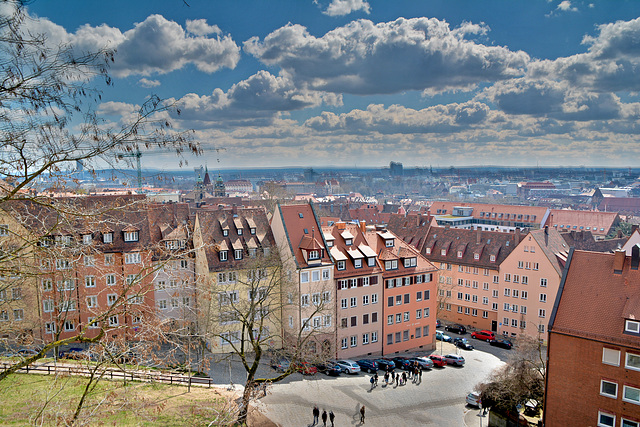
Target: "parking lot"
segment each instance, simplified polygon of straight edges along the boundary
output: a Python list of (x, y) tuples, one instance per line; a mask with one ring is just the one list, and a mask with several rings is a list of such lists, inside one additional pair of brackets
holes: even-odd
[[(485, 380), (491, 371), (504, 363), (495, 353), (504, 359), (508, 354), (508, 350), (497, 349), (483, 342), (471, 341), (479, 350), (468, 351), (458, 350), (451, 344), (438, 342), (436, 353), (458, 353), (466, 358), (465, 366), (461, 368), (449, 366), (424, 372), (420, 384), (409, 381), (403, 386), (385, 386), (381, 377), (378, 386), (372, 390), (369, 381), (371, 374), (343, 375), (331, 378), (321, 374), (302, 378), (298, 373), (288, 381), (271, 386), (269, 394), (260, 400), (260, 409), (273, 421), (282, 426), (310, 426), (313, 420), (312, 409), (315, 404), (322, 410), (333, 411), (336, 416), (335, 426), (359, 425), (359, 407), (364, 404), (366, 408), (366, 425), (377, 426), (463, 426), (466, 413), (470, 410), (465, 404), (465, 396), (479, 382)], [(492, 354), (483, 350), (493, 350)]]

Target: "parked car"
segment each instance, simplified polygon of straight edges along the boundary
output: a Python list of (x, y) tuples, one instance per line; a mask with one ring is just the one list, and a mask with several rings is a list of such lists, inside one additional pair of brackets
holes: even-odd
[(458, 366), (462, 367), (464, 365), (465, 361), (464, 357), (458, 355), (452, 354), (448, 354), (444, 356), (444, 358), (449, 365)]
[(444, 367), (448, 364), (446, 360), (443, 356), (439, 355), (433, 354), (428, 357), (432, 360), (432, 361), (436, 367)]
[(489, 341), (490, 345), (499, 347), (507, 349), (511, 349), (513, 346), (512, 342), (508, 340), (504, 339), (495, 339)]
[(474, 348), (466, 338), (454, 338), (453, 343), (456, 347), (461, 348), (467, 350), (473, 350)]
[(360, 367), (363, 372), (365, 372), (376, 373), (378, 370), (378, 366), (376, 362), (377, 361), (372, 360), (362, 359), (355, 362), (360, 366)]
[(18, 356), (24, 357), (27, 358), (35, 355), (38, 354), (38, 351), (33, 349), (21, 349), (15, 354)]
[(445, 330), (450, 332), (454, 332), (458, 334), (466, 334), (466, 329), (464, 326), (457, 324), (452, 324), (454, 325), (449, 325), (445, 327)]
[(361, 371), (360, 367), (355, 361), (351, 360), (339, 360), (335, 363), (339, 366), (340, 366), (343, 372), (351, 374), (356, 374)]
[(281, 359), (277, 360), (272, 360), (271, 365), (272, 368), (278, 372), (284, 372), (288, 370), (290, 366), (290, 361), (285, 359)]
[(404, 357), (394, 357), (392, 360), (396, 363), (396, 368), (404, 370), (408, 370), (412, 365), (412, 364), (409, 359), (408, 359)]
[(495, 333), (491, 331), (486, 330), (482, 330), (480, 331), (474, 331), (471, 335), (472, 338), (478, 339), (486, 341), (495, 340), (496, 338)]
[(318, 370), (318, 372), (321, 372), (329, 376), (339, 376), (342, 371), (342, 368), (334, 362), (332, 361), (328, 361), (324, 363), (320, 363), (315, 365)]
[(473, 406), (479, 408), (480, 408), (481, 404), (481, 402), (480, 395), (476, 392), (471, 392), (466, 396), (466, 401), (467, 405)]
[(436, 339), (439, 340), (446, 342), (451, 342), (452, 340), (452, 338), (448, 335), (445, 334), (441, 331), (436, 331)]
[(293, 366), (296, 371), (301, 373), (304, 375), (315, 375), (318, 371), (317, 367), (307, 362), (296, 362)]
[(436, 322), (436, 328), (440, 328), (441, 327), (441, 323), (440, 320), (437, 319)]
[(423, 369), (432, 369), (434, 365), (434, 362), (430, 359), (426, 357), (415, 357), (417, 358), (413, 358), (409, 359), (411, 363), (415, 363), (417, 362), (419, 366)]
[(389, 371), (393, 371), (395, 368), (395, 362), (389, 359), (382, 358), (380, 359), (376, 359), (375, 361), (378, 366), (379, 370)]

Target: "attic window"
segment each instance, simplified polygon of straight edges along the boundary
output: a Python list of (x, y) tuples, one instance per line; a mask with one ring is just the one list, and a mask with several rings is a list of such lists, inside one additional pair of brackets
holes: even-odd
[(431, 254), (431, 248), (426, 248), (426, 254)]
[(304, 230), (304, 234), (308, 234), (308, 230), (306, 227)]
[(298, 213), (299, 217), (300, 218), (304, 218), (303, 215), (303, 213)]
[(223, 233), (222, 233), (224, 237), (228, 236), (229, 232), (229, 230), (227, 229), (223, 229)]
[(389, 240), (385, 240), (385, 246), (388, 247), (393, 247), (394, 245), (394, 239), (387, 239)]
[(353, 243), (353, 239), (346, 239), (345, 241), (345, 245), (347, 246), (351, 246)]
[(251, 235), (255, 235), (256, 233), (256, 229), (257, 228), (254, 227), (250, 228), (250, 233)]
[(625, 325), (625, 332), (635, 334), (640, 334), (640, 321), (626, 320)]
[(316, 250), (312, 250), (308, 252), (308, 259), (311, 260), (316, 260), (320, 258), (320, 252)]
[(479, 260), (479, 253), (474, 253), (474, 260)]
[(104, 233), (102, 237), (103, 237), (103, 243), (112, 243), (113, 241), (113, 233), (111, 232), (107, 233)]
[(327, 240), (327, 247), (333, 247), (334, 243), (333, 240)]
[(441, 249), (441, 256), (446, 256), (446, 249)]
[(240, 235), (244, 234), (243, 233), (243, 228), (238, 228), (237, 230), (237, 234)]
[(87, 245), (92, 243), (92, 234), (85, 234), (81, 237), (83, 237), (83, 244)]
[(463, 254), (463, 253), (462, 251), (458, 251), (457, 253), (457, 257), (460, 258), (462, 258)]
[(127, 242), (131, 242), (138, 241), (139, 239), (139, 232), (137, 231), (127, 231), (125, 232), (124, 233), (124, 241)]
[(495, 255), (490, 255), (490, 262), (495, 262), (496, 258), (495, 259)]

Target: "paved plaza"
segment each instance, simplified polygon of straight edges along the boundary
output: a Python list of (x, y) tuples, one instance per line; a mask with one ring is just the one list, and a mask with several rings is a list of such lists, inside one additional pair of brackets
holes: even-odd
[[(403, 386), (385, 386), (381, 376), (378, 386), (372, 390), (369, 381), (371, 374), (345, 375), (335, 378), (319, 374), (296, 381), (273, 385), (268, 395), (260, 400), (260, 409), (267, 417), (280, 426), (310, 426), (313, 420), (312, 409), (315, 404), (322, 410), (333, 411), (336, 416), (335, 426), (349, 426), (360, 425), (359, 408), (364, 404), (366, 408), (366, 426), (441, 426), (465, 426), (466, 420), (468, 427), (486, 425), (486, 418), (478, 417), (477, 410), (466, 407), (465, 398), (477, 383), (486, 379), (492, 370), (504, 363), (491, 354), (475, 350), (470, 352), (462, 351), (458, 352), (466, 358), (466, 365), (462, 368), (448, 366), (444, 368), (423, 372), (421, 385), (409, 381)], [(444, 353), (456, 353), (456, 347), (445, 343), (443, 349)]]

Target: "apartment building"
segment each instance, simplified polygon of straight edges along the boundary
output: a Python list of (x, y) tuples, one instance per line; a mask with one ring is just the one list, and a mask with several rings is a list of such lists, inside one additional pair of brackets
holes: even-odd
[(359, 224), (339, 222), (332, 226), (323, 227), (323, 235), (335, 263), (334, 276), (336, 284), (336, 294), (337, 308), (335, 317), (338, 321), (337, 336), (337, 358), (352, 358), (363, 355), (380, 354), (382, 350), (382, 305), (383, 300), (382, 271), (377, 259), (378, 255), (369, 245), (365, 237), (365, 227), (363, 222)]
[(383, 292), (382, 309), (383, 329), (382, 354), (391, 354), (420, 349), (431, 349), (435, 347), (436, 299), (436, 283), (438, 269), (414, 248), (386, 229), (379, 226), (374, 230), (367, 230), (365, 237), (368, 244), (377, 255), (382, 270)]
[(299, 205), (278, 205), (271, 220), (271, 228), (281, 257), (285, 279), (283, 283), (283, 304), (282, 317), (283, 339), (286, 345), (298, 347), (305, 346), (304, 351), (331, 356), (337, 355), (337, 338), (335, 317), (336, 309), (336, 293), (334, 279), (334, 263), (320, 226), (320, 222), (311, 203)]
[(258, 342), (265, 347), (280, 347), (281, 269), (274, 238), (264, 208), (239, 208), (235, 206), (231, 208), (215, 209), (198, 209), (195, 214), (194, 236), (196, 285), (199, 297), (198, 316), (199, 332), (204, 338), (210, 351), (217, 353), (230, 352), (233, 345), (239, 344), (242, 340)]
[(617, 427), (640, 427), (640, 311), (640, 247), (634, 246), (631, 256), (622, 251), (611, 254), (572, 250), (568, 256), (566, 273), (561, 283), (550, 320), (544, 418), (544, 425), (550, 427), (571, 425)]
[(569, 246), (558, 232), (554, 229), (547, 227), (543, 229), (530, 231), (523, 239), (510, 253), (500, 265), (500, 287), (498, 291), (498, 333), (511, 338), (525, 335), (539, 339), (546, 343), (547, 337), (547, 328), (569, 250)]
[(438, 318), (446, 321), (468, 325), (477, 329), (498, 330), (499, 297), (502, 285), (500, 278), (501, 265), (516, 247), (522, 238), (519, 233), (509, 233), (462, 229), (447, 227), (430, 227), (420, 252), (431, 262), (439, 267), (438, 288)]
[(578, 231), (590, 231), (593, 236), (597, 239), (603, 239), (617, 227), (622, 222), (617, 212), (582, 211), (582, 210), (553, 209), (550, 214), (548, 225), (556, 229), (561, 232)]
[(541, 229), (548, 223), (550, 209), (545, 207), (489, 204), (445, 202), (435, 201), (429, 206), (429, 213), (435, 216), (438, 224), (442, 226), (448, 225), (456, 228), (479, 229), (491, 231), (513, 232), (517, 229)]

